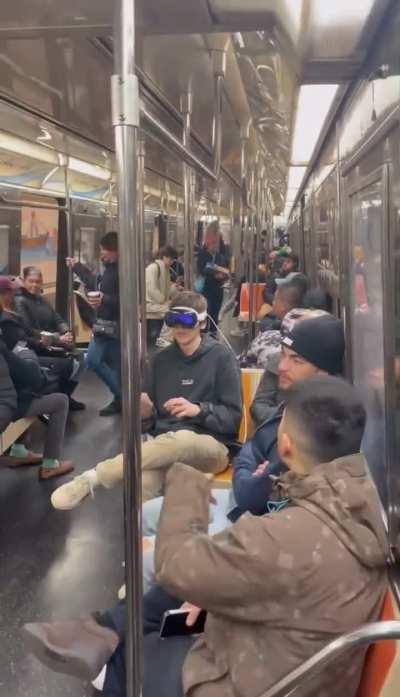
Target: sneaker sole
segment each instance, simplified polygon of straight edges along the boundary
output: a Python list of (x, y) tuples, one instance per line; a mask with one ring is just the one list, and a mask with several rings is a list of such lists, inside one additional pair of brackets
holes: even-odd
[(89, 492), (81, 498), (76, 503), (63, 505), (55, 505), (53, 501), (53, 495), (51, 498), (51, 503), (54, 509), (59, 510), (72, 510), (81, 504), (84, 500), (90, 496), (90, 492)]
[(47, 646), (40, 637), (29, 631), (28, 627), (23, 627), (21, 633), (25, 643), (30, 652), (34, 654), (39, 661), (55, 672), (65, 674), (88, 681), (92, 680), (97, 676), (93, 676), (92, 672), (87, 664), (78, 657), (64, 656), (61, 655)]

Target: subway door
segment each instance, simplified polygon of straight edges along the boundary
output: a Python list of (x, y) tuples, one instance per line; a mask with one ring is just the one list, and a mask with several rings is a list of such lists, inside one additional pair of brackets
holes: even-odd
[(385, 164), (364, 177), (351, 176), (352, 185), (346, 184), (348, 233), (348, 287), (349, 291), (348, 308), (348, 339), (350, 343), (349, 355), (353, 380), (363, 394), (368, 417), (362, 447), (383, 504), (388, 515), (389, 525), (393, 522), (393, 490), (390, 485), (391, 477), (397, 469), (395, 458), (395, 421), (397, 417), (394, 396), (394, 374), (393, 257), (391, 253), (389, 177), (389, 166)]

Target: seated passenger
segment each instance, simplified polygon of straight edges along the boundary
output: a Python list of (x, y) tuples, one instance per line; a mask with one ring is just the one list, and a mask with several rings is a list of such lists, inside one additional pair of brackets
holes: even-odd
[[(187, 291), (178, 294), (172, 302), (166, 321), (173, 331), (174, 343), (153, 357), (147, 391), (141, 395), (142, 418), (148, 422), (150, 434), (155, 438), (142, 444), (142, 481), (143, 499), (148, 500), (162, 493), (167, 472), (170, 466), (178, 461), (192, 465), (204, 471), (217, 473), (226, 469), (228, 462), (228, 445), (236, 439), (242, 412), (240, 373), (235, 357), (225, 346), (212, 338), (201, 334), (206, 325), (207, 308), (205, 299), (197, 293)], [(99, 463), (96, 468), (88, 471), (54, 492), (52, 496), (53, 507), (60, 509), (70, 509), (75, 507), (97, 486), (111, 487), (123, 479), (123, 459), (121, 454), (114, 458)]]
[(85, 408), (84, 404), (72, 398), (72, 394), (78, 384), (77, 376), (80, 368), (80, 363), (73, 357), (74, 341), (72, 333), (68, 325), (43, 296), (43, 278), (40, 269), (33, 266), (23, 268), (23, 280), (24, 284), (15, 295), (14, 300), (11, 295), (8, 311), (15, 309), (22, 319), (29, 334), (29, 345), (39, 355), (41, 366), (49, 370), (58, 378), (59, 390), (69, 397), (69, 408), (74, 412)]
[(171, 281), (170, 271), (173, 261), (177, 259), (177, 253), (175, 249), (169, 245), (160, 249), (155, 260), (146, 267), (146, 303), (147, 335), (148, 345), (151, 346), (155, 344), (160, 334), (163, 324), (165, 315), (168, 310), (173, 285)]
[[(388, 582), (386, 568), (389, 551), (376, 490), (369, 477), (364, 457), (359, 452), (365, 421), (365, 411), (357, 392), (350, 385), (334, 377), (316, 376), (291, 389), (278, 432), (278, 451), (289, 471), (276, 482), (272, 493), (264, 495), (270, 500), (270, 513), (262, 516), (245, 515), (229, 529), (213, 537), (207, 536), (210, 483), (198, 470), (177, 463), (169, 473), (156, 550), (157, 581), (190, 609), (189, 623), (204, 609), (208, 614), (203, 634), (198, 638), (191, 636), (160, 639), (150, 596), (144, 598), (144, 666), (143, 697), (225, 697), (261, 695), (276, 682), (335, 639), (365, 623), (378, 621)], [(24, 625), (23, 635), (29, 649), (52, 670), (92, 680), (108, 660), (103, 693), (105, 697), (125, 697), (125, 612), (120, 605), (113, 610), (74, 621)], [(345, 653), (307, 684), (307, 695), (356, 697), (367, 646)], [(163, 607), (158, 619), (161, 626)]]
[[(341, 373), (344, 353), (344, 335), (342, 323), (330, 316), (322, 318), (310, 319), (295, 325), (290, 333), (282, 339), (282, 350), (278, 370), (280, 405), (274, 409), (270, 409), (269, 415), (251, 439), (244, 444), (233, 462), (232, 483), (232, 490), (212, 490), (214, 502), (210, 506), (210, 533), (214, 534), (224, 529), (246, 512), (250, 512), (255, 515), (264, 515), (268, 510), (268, 496), (272, 487), (271, 474), (276, 475), (285, 470), (281, 463), (276, 449), (278, 428), (280, 423), (288, 389), (298, 382), (320, 373), (336, 375)], [(154, 582), (154, 545), (163, 499), (159, 497), (143, 504), (143, 531), (146, 541), (143, 557), (144, 587), (146, 591)]]
[(261, 319), (260, 326), (260, 331), (263, 332), (270, 330), (280, 329), (281, 323), (284, 316), (292, 309), (302, 307), (303, 297), (307, 287), (307, 281), (306, 277), (299, 274), (297, 278), (282, 283), (276, 290), (273, 298), (272, 305), (263, 304), (256, 318)]
[(264, 374), (259, 384), (254, 398), (250, 408), (250, 412), (254, 425), (258, 426), (266, 420), (282, 399), (278, 386), (278, 366), (280, 361), (282, 336), (290, 332), (298, 321), (321, 317), (327, 315), (324, 311), (301, 308), (295, 308), (286, 315), (282, 322), (280, 332), (271, 331), (259, 335), (252, 344), (251, 353), (251, 358), (257, 357), (256, 363), (257, 367), (264, 368)]
[(331, 295), (322, 288), (312, 288), (305, 293), (303, 300), (303, 306), (306, 308), (323, 310), (329, 313), (332, 313), (333, 307), (333, 300)]
[(43, 455), (37, 455), (27, 450), (21, 439), (11, 447), (9, 454), (0, 456), (0, 463), (12, 467), (41, 464), (39, 472), (39, 480), (45, 480), (69, 473), (74, 469), (71, 460), (60, 461), (60, 453), (62, 448), (68, 411), (68, 400), (65, 394), (57, 393), (41, 396), (43, 388), (46, 384), (39, 366), (36, 360), (23, 359), (17, 353), (9, 350), (4, 342), (0, 338), (0, 434), (4, 431), (11, 421), (15, 421), (23, 417), (35, 417), (47, 414), (48, 419), (46, 431)]

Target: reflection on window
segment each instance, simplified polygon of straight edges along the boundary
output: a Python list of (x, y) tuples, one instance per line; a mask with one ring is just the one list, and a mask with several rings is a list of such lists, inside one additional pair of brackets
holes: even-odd
[(367, 426), (363, 442), (363, 450), (382, 499), (386, 503), (385, 440), (385, 403), (384, 358), (382, 307), (383, 303), (382, 286), (382, 258), (381, 239), (382, 217), (382, 196), (379, 182), (359, 192), (352, 197), (352, 328), (353, 377), (355, 382), (364, 392), (368, 418)]
[(9, 256), (9, 245), (10, 225), (0, 225), (0, 275), (8, 274)]

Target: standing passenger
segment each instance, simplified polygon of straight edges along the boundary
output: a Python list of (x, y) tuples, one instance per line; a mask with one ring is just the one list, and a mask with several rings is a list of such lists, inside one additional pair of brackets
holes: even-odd
[(151, 346), (155, 344), (163, 325), (164, 317), (168, 309), (171, 291), (172, 287), (170, 273), (170, 268), (174, 260), (177, 260), (177, 252), (172, 246), (165, 246), (159, 250), (156, 260), (149, 264), (146, 269), (146, 305), (147, 333), (148, 345)]
[(215, 333), (218, 324), (220, 311), (223, 299), (223, 286), (229, 276), (229, 271), (227, 268), (227, 259), (219, 252), (220, 244), (220, 239), (218, 222), (215, 221), (208, 226), (205, 234), (204, 245), (198, 254), (197, 265), (198, 275), (204, 279), (204, 287), (202, 292), (207, 301), (208, 313), (212, 321), (210, 328), (211, 333)]
[(104, 273), (99, 277), (91, 273), (88, 268), (73, 258), (67, 258), (66, 263), (82, 281), (89, 292), (88, 299), (89, 304), (97, 312), (97, 318), (93, 327), (93, 334), (89, 344), (87, 356), (87, 367), (95, 372), (106, 385), (113, 395), (113, 400), (99, 412), (100, 416), (106, 416), (121, 413), (121, 365), (119, 329), (119, 290), (118, 267), (118, 237), (116, 232), (109, 232), (100, 240), (100, 257), (104, 267)]

